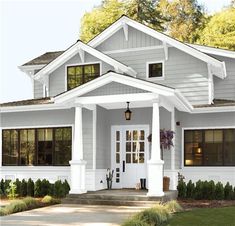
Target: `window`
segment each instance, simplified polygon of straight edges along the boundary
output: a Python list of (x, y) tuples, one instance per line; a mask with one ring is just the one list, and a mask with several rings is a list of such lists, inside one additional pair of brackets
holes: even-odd
[(100, 76), (100, 64), (87, 64), (87, 65), (69, 66), (67, 68), (67, 89), (69, 90), (81, 85), (94, 79)]
[(61, 128), (51, 128), (29, 129), (17, 129), (3, 130), (2, 135), (3, 139), (2, 148), (2, 165), (21, 165), (25, 166), (32, 165), (59, 165), (57, 166), (64, 165), (62, 166), (69, 165), (69, 161), (71, 160), (72, 138), (72, 132), (71, 127), (65, 127)]
[(186, 130), (184, 133), (184, 165), (187, 166), (235, 166), (235, 129), (210, 129), (208, 130)]
[(163, 62), (159, 62), (157, 63), (150, 63), (146, 66), (148, 66), (148, 72), (147, 70), (148, 76), (148, 78), (159, 78), (163, 77)]

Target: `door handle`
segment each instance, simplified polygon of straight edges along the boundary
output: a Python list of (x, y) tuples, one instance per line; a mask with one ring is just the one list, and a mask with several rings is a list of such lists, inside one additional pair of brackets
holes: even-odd
[(123, 161), (123, 172), (125, 172), (125, 161)]

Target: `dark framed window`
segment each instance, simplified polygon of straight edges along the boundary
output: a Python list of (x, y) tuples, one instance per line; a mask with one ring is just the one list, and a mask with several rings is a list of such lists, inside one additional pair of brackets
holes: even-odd
[(69, 90), (81, 85), (94, 79), (100, 76), (100, 64), (87, 64), (87, 65), (69, 66), (67, 68), (67, 90)]
[(163, 77), (163, 63), (161, 62), (157, 62), (159, 63), (149, 63), (148, 66), (148, 77), (151, 78), (158, 78)]
[(72, 131), (71, 127), (61, 127), (59, 128), (46, 128), (24, 129), (8, 129), (2, 131), (2, 165), (6, 166), (15, 165), (22, 165), (26, 166), (30, 165), (49, 166), (53, 165), (60, 166), (68, 166), (71, 159), (72, 141)]
[(184, 130), (184, 165), (187, 166), (235, 166), (235, 129), (206, 129), (202, 130)]

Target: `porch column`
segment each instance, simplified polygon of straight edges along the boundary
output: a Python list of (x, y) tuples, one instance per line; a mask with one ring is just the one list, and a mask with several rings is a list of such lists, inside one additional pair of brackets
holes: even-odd
[(70, 161), (71, 177), (71, 188), (69, 193), (72, 194), (77, 194), (86, 193), (85, 182), (85, 171), (86, 161), (83, 160), (83, 147), (82, 118), (82, 108), (83, 107), (79, 106), (75, 108), (75, 120), (73, 134), (73, 143), (72, 156), (72, 160)]
[(164, 196), (163, 187), (163, 167), (164, 161), (161, 160), (160, 138), (160, 123), (159, 104), (160, 103), (157, 102), (153, 103), (152, 114), (152, 143), (151, 158), (148, 162), (148, 191), (147, 195), (150, 196)]

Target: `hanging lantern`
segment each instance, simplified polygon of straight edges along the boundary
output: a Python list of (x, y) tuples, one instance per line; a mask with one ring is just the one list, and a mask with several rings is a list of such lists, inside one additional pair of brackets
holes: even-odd
[(132, 113), (129, 108), (129, 103), (131, 102), (127, 102), (127, 110), (125, 112), (125, 119), (127, 120), (131, 120), (131, 117)]

